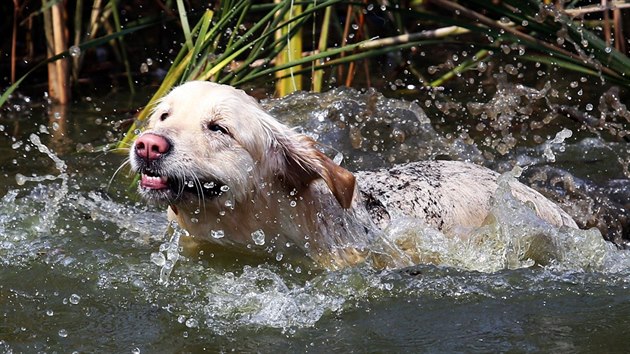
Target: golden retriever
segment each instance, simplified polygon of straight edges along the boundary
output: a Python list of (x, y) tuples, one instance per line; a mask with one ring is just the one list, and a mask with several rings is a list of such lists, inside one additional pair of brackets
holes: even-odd
[[(195, 238), (240, 251), (257, 251), (295, 252), (308, 255), (319, 265), (329, 268), (343, 267), (364, 261), (381, 230), (397, 218), (411, 217), (423, 221), (447, 235), (460, 238), (462, 231), (480, 226), (488, 214), (490, 198), (497, 188), (497, 173), (470, 163), (447, 161), (416, 162), (397, 166), (388, 170), (358, 172), (354, 174), (336, 164), (319, 150), (315, 141), (283, 125), (262, 109), (255, 99), (232, 87), (208, 82), (192, 81), (175, 88), (159, 102), (149, 119), (145, 131), (137, 137), (130, 151), (130, 160), (133, 171), (140, 173), (139, 192), (146, 200), (170, 205), (167, 213)], [(560, 208), (537, 192), (514, 180), (510, 185), (513, 195), (534, 208), (539, 217), (554, 226), (577, 227), (574, 221)]]

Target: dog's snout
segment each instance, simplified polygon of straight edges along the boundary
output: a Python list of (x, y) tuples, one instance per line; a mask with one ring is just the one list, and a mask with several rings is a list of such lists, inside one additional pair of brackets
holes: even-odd
[(154, 134), (148, 133), (144, 134), (137, 139), (135, 143), (135, 151), (138, 156), (143, 159), (148, 160), (155, 160), (159, 158), (165, 154), (171, 149), (171, 145), (164, 137)]

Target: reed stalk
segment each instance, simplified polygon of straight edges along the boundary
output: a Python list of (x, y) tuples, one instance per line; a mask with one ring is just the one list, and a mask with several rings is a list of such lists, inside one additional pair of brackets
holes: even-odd
[[(332, 7), (327, 7), (324, 13), (324, 17), (322, 21), (321, 31), (317, 48), (318, 52), (325, 52), (327, 48), (328, 39), (329, 35), (329, 30), (331, 17)], [(315, 70), (313, 69), (311, 74), (312, 80), (312, 90), (316, 92), (321, 92), (323, 87), (323, 78), (324, 70)], [(320, 59), (314, 62), (313, 67), (314, 69), (316, 63), (324, 64), (324, 59)]]
[(477, 52), (473, 57), (473, 59), (466, 60), (461, 63), (438, 79), (430, 82), (428, 86), (433, 87), (437, 87), (443, 85), (447, 81), (453, 78), (458, 76), (462, 73), (470, 69), (475, 67), (489, 55), (489, 50), (484, 49)]
[(190, 26), (188, 20), (186, 9), (184, 5), (183, 0), (176, 0), (178, 11), (180, 17), (180, 21), (184, 34), (186, 46), (190, 49), (194, 48), (193, 47), (192, 36), (191, 37)]
[[(116, 39), (119, 45), (123, 63), (125, 68), (126, 75), (128, 84), (131, 94), (135, 94), (135, 87), (132, 76), (131, 69), (124, 40), (124, 36), (117, 36)], [(119, 32), (122, 28), (119, 16), (119, 12), (117, 8), (116, 0), (111, 0), (110, 5), (112, 9), (112, 16), (114, 23), (115, 28), (114, 32)]]
[(17, 40), (18, 18), (20, 6), (18, 0), (13, 0), (14, 9), (13, 16), (13, 23), (11, 45), (11, 82), (14, 83), (15, 81), (16, 70), (17, 52)]
[[(276, 57), (276, 64), (283, 65), (281, 64), (290, 63), (301, 57), (303, 49), (302, 40), (302, 32), (301, 27), (296, 27), (299, 29), (292, 34), (292, 24), (290, 20), (302, 14), (302, 6), (294, 4), (293, 0), (289, 0), (290, 6), (289, 10), (283, 17), (283, 21), (289, 21), (286, 26), (280, 26), (275, 35), (276, 41), (286, 41), (285, 47)], [(302, 89), (302, 76), (293, 74), (302, 68), (297, 64), (296, 66), (291, 66), (286, 69), (280, 70), (275, 73), (276, 81), (276, 94), (281, 97)], [(273, 2), (277, 4), (287, 0), (274, 0)]]
[[(74, 29), (74, 37), (73, 46), (78, 47), (81, 41), (82, 33), (82, 29), (83, 19), (82, 15), (83, 11), (83, 0), (77, 0), (75, 8)], [(71, 55), (72, 61), (72, 78), (73, 82), (77, 82), (79, 78), (80, 65), (81, 61), (81, 53), (78, 55)]]

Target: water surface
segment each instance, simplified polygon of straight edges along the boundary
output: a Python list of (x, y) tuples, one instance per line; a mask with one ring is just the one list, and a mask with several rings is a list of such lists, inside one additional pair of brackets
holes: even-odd
[[(419, 230), (412, 220), (398, 223), (389, 234), (422, 236), (416, 247), (433, 261), (429, 264), (391, 270), (376, 270), (366, 266), (334, 271), (317, 270), (283, 257), (264, 262), (241, 255), (210, 252), (199, 257), (181, 254), (165, 284), (161, 280), (160, 254), (167, 256), (166, 218), (161, 208), (146, 206), (127, 190), (130, 182), (124, 170), (115, 175), (125, 155), (102, 152), (102, 146), (116, 138), (113, 124), (125, 116), (123, 110), (139, 104), (120, 97), (108, 97), (75, 104), (68, 111), (46, 104), (20, 103), (22, 110), (2, 113), (0, 145), (0, 352), (72, 351), (125, 352), (224, 351), (255, 352), (330, 352), (334, 351), (385, 352), (553, 352), (621, 352), (630, 347), (630, 255), (604, 239), (600, 230), (551, 230), (532, 219), (531, 210), (503, 194), (496, 195), (493, 213), (495, 221), (476, 231), (478, 236), (468, 243), (449, 241), (435, 230)], [(327, 151), (352, 169), (374, 168), (419, 159), (451, 158), (489, 165), (513, 179), (515, 162), (527, 167), (520, 178), (556, 199), (576, 217), (588, 221), (595, 206), (607, 213), (626, 211), (628, 144), (601, 135), (581, 133), (579, 125), (551, 124), (544, 131), (513, 131), (514, 143), (496, 121), (523, 118), (517, 104), (512, 111), (498, 104), (500, 96), (470, 110), (472, 116), (486, 109), (485, 129), (463, 135), (461, 127), (447, 127), (428, 117), (422, 109), (426, 101), (387, 100), (375, 92), (362, 93), (340, 89), (324, 95), (300, 94), (264, 103), (275, 115), (328, 145)], [(541, 90), (506, 87), (504, 97), (547, 95)], [(467, 141), (472, 135), (490, 135), (495, 123), (498, 141)], [(617, 227), (619, 240), (628, 232), (622, 219), (613, 217), (610, 225)], [(597, 215), (591, 226), (601, 226), (603, 218)], [(571, 138), (560, 133), (564, 127), (572, 132)]]

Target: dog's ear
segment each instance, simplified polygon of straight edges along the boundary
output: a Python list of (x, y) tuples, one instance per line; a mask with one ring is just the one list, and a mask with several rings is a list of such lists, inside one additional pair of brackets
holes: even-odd
[(290, 134), (294, 136), (285, 136), (277, 137), (277, 141), (280, 154), (279, 158), (283, 160), (279, 165), (285, 165), (276, 171), (287, 183), (296, 188), (303, 188), (309, 185), (315, 179), (322, 178), (340, 205), (345, 209), (350, 208), (353, 200), (355, 188), (355, 178), (353, 174), (337, 164), (316, 148), (316, 142), (312, 139), (304, 135), (298, 134)]

